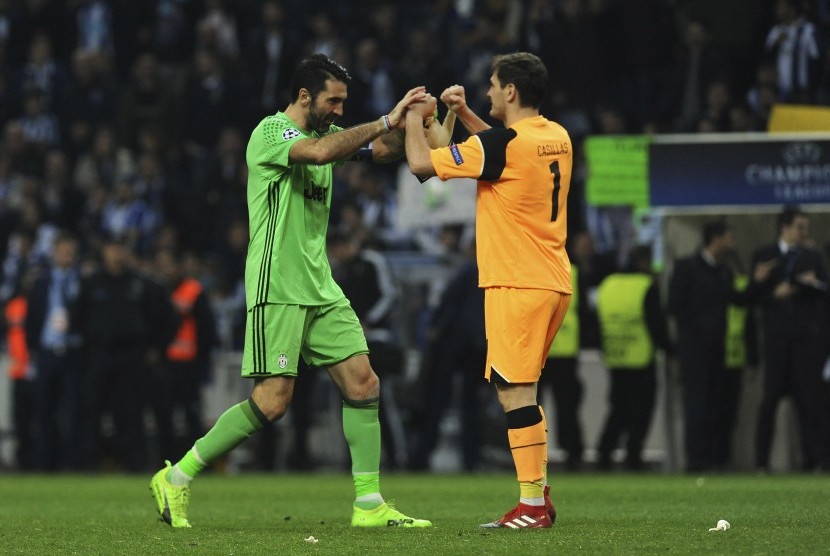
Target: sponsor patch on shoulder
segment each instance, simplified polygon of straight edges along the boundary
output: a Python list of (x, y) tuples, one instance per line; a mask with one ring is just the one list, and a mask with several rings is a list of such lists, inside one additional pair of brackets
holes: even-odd
[(299, 137), (301, 133), (298, 129), (292, 128), (286, 128), (282, 133), (282, 138), (286, 141)]
[(456, 165), (461, 165), (464, 161), (459, 149), (457, 145), (454, 144), (449, 147), (453, 158)]

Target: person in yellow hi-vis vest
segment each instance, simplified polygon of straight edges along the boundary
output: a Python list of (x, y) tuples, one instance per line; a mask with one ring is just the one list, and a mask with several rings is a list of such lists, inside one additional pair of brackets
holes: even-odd
[(540, 406), (542, 402), (542, 394), (545, 389), (550, 388), (554, 398), (556, 413), (556, 439), (560, 447), (567, 452), (565, 467), (570, 470), (579, 470), (584, 462), (582, 456), (584, 447), (582, 427), (579, 418), (579, 410), (583, 397), (583, 385), (578, 375), (578, 358), (580, 347), (581, 322), (579, 316), (580, 296), (582, 292), (578, 286), (579, 275), (578, 266), (571, 264), (571, 281), (573, 289), (572, 302), (552, 344), (540, 379), (538, 395)]
[(658, 288), (651, 273), (651, 247), (639, 246), (633, 249), (625, 272), (611, 274), (599, 286), (597, 304), (603, 353), (606, 365), (609, 369), (611, 381), (608, 416), (600, 439), (598, 467), (606, 471), (612, 467), (612, 453), (617, 447), (622, 435), (626, 437), (626, 469), (639, 471), (643, 467), (642, 448), (650, 426), (656, 401), (656, 382), (655, 349), (670, 350), (665, 316), (661, 306)]
[[(717, 430), (718, 436), (714, 456), (715, 465), (724, 468), (729, 462), (731, 454), (732, 438), (736, 423), (741, 391), (742, 372), (748, 367), (756, 367), (758, 363), (757, 339), (755, 322), (752, 311), (743, 306), (732, 304), (727, 307), (725, 347), (725, 371), (717, 408), (719, 426)], [(736, 291), (744, 291), (750, 282), (745, 274), (736, 274), (734, 278), (734, 287)]]

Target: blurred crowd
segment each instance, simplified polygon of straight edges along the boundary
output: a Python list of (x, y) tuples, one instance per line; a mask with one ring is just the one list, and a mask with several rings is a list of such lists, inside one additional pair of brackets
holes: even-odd
[[(42, 314), (38, 325), (19, 323), (30, 334), (31, 361), (13, 376), (41, 417), (28, 417), (49, 443), (56, 425), (49, 411), (68, 388), (51, 380), (44, 357), (56, 356), (82, 374), (68, 383), (87, 384), (86, 393), (59, 403), (85, 409), (71, 425), (66, 458), (47, 463), (50, 444), (32, 448), (26, 460), (39, 467), (91, 468), (99, 465), (101, 415), (105, 415), (103, 430), (144, 431), (130, 413), (169, 381), (169, 368), (183, 362), (167, 355), (194, 310), (177, 300), (176, 292), (187, 280), (198, 282), (202, 330), (191, 379), (206, 381), (210, 349), (234, 350), (240, 347), (245, 307), (242, 277), (248, 241), (245, 150), (247, 135), (262, 117), (288, 105), (291, 70), (304, 55), (321, 51), (348, 67), (353, 76), (342, 126), (360, 123), (387, 113), (408, 88), (422, 83), (435, 94), (454, 83), (464, 84), (473, 110), (487, 114), (486, 86), (491, 55), (521, 49), (536, 53), (549, 65), (553, 86), (542, 113), (566, 126), (577, 145), (590, 134), (764, 131), (774, 102), (830, 104), (830, 4), (825, 0), (745, 0), (726, 3), (683, 0), (473, 0), (302, 2), (283, 0), (0, 0), (0, 304), (7, 309), (6, 327), (11, 339), (15, 321), (8, 308), (13, 300), (39, 301)], [(449, 270), (466, 269), (467, 275), (450, 290), (472, 295), (467, 242), (462, 225), (414, 232), (397, 227), (396, 173), (356, 162), (337, 169), (331, 229), (374, 253), (417, 252), (438, 257)], [(584, 162), (577, 157), (569, 205), (569, 225), (574, 256), (594, 244), (599, 263), (615, 267), (628, 257), (627, 241), (608, 240), (609, 215), (599, 219), (584, 201)], [(440, 291), (407, 299), (405, 310), (413, 331), (397, 342), (426, 352), (425, 361), (451, 367), (469, 363), (446, 361), (448, 346), (432, 345), (456, 316), (441, 309)], [(118, 293), (126, 282), (125, 313), (100, 303), (101, 314), (87, 311), (67, 330), (62, 313)], [(174, 404), (191, 404), (182, 437), (199, 430), (193, 396), (152, 408), (162, 429)], [(435, 417), (414, 442), (413, 466), (423, 466), (435, 438)], [(121, 381), (115, 367), (140, 365), (154, 369), (154, 379)], [(114, 363), (111, 357), (130, 336), (137, 352)], [(121, 323), (129, 313), (142, 325), (139, 333), (105, 323)], [(64, 266), (76, 285), (56, 297)], [(482, 348), (473, 336), (453, 338), (477, 354)], [(144, 461), (125, 453), (136, 446), (113, 447), (128, 461)], [(466, 387), (467, 405), (473, 408), (479, 391)], [(464, 295), (446, 301), (463, 305)]]

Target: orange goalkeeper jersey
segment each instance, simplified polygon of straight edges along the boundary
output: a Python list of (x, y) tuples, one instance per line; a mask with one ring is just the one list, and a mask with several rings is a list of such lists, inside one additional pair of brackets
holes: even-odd
[(463, 143), (432, 150), (431, 159), (437, 174), (442, 180), (461, 177), (478, 179), (476, 231), (480, 287), (506, 287), (546, 289), (564, 293), (572, 293), (569, 260), (565, 250), (567, 201), (572, 169), (572, 145), (567, 131), (560, 125), (541, 116), (524, 118), (509, 128), (492, 128), (472, 136)]

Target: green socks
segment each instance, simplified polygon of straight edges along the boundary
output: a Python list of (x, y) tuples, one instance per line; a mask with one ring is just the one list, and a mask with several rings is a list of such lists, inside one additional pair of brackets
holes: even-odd
[[(380, 494), (379, 477), (381, 434), (378, 416), (379, 402), (375, 399), (358, 401), (346, 400), (343, 406), (343, 431), (350, 450), (352, 462), (352, 471), (356, 495), (355, 506), (367, 510), (376, 508), (385, 502)], [(186, 484), (213, 461), (231, 450), (270, 422), (251, 398), (228, 409), (205, 436), (196, 441), (193, 447), (167, 474), (167, 480), (178, 486)]]
[(378, 418), (379, 400), (375, 399), (358, 401), (344, 400), (343, 411), (343, 428), (345, 437), (349, 446), (352, 462), (352, 471), (356, 495), (355, 506), (366, 510), (375, 508), (383, 503), (383, 499), (380, 494), (379, 481), (380, 449), (381, 442), (380, 431), (380, 426)]
[(201, 438), (196, 441), (193, 448), (176, 464), (166, 478), (173, 483), (180, 482), (183, 475), (192, 479), (213, 461), (219, 457), (227, 453), (268, 424), (268, 420), (251, 398), (242, 402), (230, 408), (221, 415), (213, 427)]

